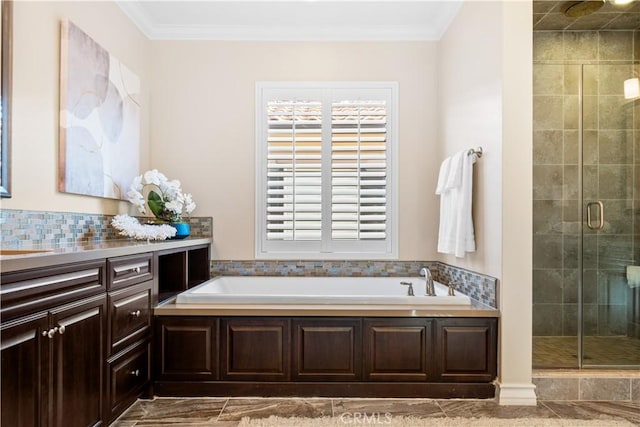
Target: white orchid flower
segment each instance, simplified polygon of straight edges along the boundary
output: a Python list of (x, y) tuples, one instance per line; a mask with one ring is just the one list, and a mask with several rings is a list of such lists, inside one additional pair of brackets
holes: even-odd
[(165, 203), (165, 209), (166, 209), (177, 214), (181, 214), (183, 206), (181, 202), (177, 200), (174, 200), (169, 202)]
[(151, 169), (134, 178), (126, 195), (127, 199), (143, 214), (147, 213), (149, 200), (145, 200), (145, 187), (150, 186), (155, 186), (156, 188), (147, 192), (153, 191), (159, 198), (154, 197), (154, 210), (151, 211), (158, 219), (169, 222), (174, 222), (181, 221), (184, 212), (190, 214), (195, 209), (196, 205), (193, 200), (192, 195), (183, 193), (180, 181), (176, 179), (170, 180), (163, 174), (156, 169)]
[(192, 196), (189, 192), (184, 195), (184, 201), (185, 211), (189, 214), (195, 210), (196, 206), (195, 202), (193, 201)]
[(133, 204), (137, 208), (140, 213), (145, 214), (146, 212), (145, 203), (143, 195), (138, 191), (134, 189), (130, 189), (126, 194), (127, 200)]
[(142, 175), (139, 175), (134, 178), (132, 183), (130, 187), (131, 190), (135, 190), (139, 192), (142, 192), (143, 187), (142, 180)]
[(157, 169), (153, 169), (153, 170), (148, 171), (143, 174), (143, 184), (150, 185), (154, 185), (159, 186), (160, 182), (159, 173)]

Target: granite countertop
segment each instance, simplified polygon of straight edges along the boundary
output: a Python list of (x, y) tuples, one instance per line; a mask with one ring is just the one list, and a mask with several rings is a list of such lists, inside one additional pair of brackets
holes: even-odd
[(245, 304), (237, 304), (213, 305), (207, 306), (203, 304), (176, 304), (175, 299), (171, 299), (154, 308), (154, 315), (179, 316), (260, 316), (299, 316), (374, 317), (500, 317), (500, 311), (471, 298), (471, 305), (467, 307), (458, 306), (452, 307), (443, 306), (439, 307), (434, 306), (423, 309), (381, 309), (366, 305), (358, 306), (346, 306), (342, 309), (326, 308), (319, 306), (315, 306), (303, 309), (289, 305)]
[(31, 246), (27, 248), (3, 247), (0, 251), (21, 251), (24, 253), (7, 255), (0, 254), (0, 270), (4, 273), (36, 268), (49, 267), (64, 264), (105, 258), (138, 254), (148, 252), (192, 246), (202, 244), (211, 244), (212, 238), (189, 237), (181, 240), (145, 241), (124, 239), (120, 240), (108, 240), (97, 242), (84, 242), (71, 245), (37, 246)]

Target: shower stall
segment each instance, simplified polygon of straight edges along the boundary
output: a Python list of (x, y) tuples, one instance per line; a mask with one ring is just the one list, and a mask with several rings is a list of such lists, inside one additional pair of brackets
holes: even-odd
[(533, 118), (533, 210), (533, 362), (534, 368), (640, 368), (640, 98), (624, 92), (625, 81), (640, 76), (637, 53), (640, 49), (640, 38), (637, 31), (608, 31), (568, 32), (540, 32), (534, 35)]

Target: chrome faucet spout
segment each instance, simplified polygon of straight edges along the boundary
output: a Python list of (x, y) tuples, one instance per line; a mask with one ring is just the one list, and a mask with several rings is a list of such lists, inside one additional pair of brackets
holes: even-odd
[(426, 267), (425, 267), (420, 270), (420, 275), (425, 277), (426, 287), (426, 295), (429, 296), (435, 296), (435, 288), (433, 278), (430, 269)]

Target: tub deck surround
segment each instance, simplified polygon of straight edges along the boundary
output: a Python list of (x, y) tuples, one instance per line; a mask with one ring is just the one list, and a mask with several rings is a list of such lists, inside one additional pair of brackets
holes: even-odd
[[(155, 337), (154, 390), (157, 396), (316, 396), (490, 398), (495, 396), (495, 380), (497, 373), (497, 338), (499, 311), (461, 294), (450, 298), (447, 286), (436, 284), (437, 296), (423, 297), (426, 281), (416, 276), (386, 277), (335, 277), (321, 273), (315, 277), (253, 276), (239, 275), (218, 277), (182, 293), (155, 308)], [(400, 282), (413, 282), (414, 296), (407, 296), (408, 287)], [(406, 302), (421, 298), (432, 303), (411, 305)], [(439, 300), (454, 303), (447, 305), (432, 304)]]
[[(420, 268), (427, 267), (431, 270), (434, 280), (444, 284), (450, 283), (454, 281), (458, 282), (457, 291), (490, 307), (498, 308), (498, 280), (493, 277), (436, 261), (357, 261), (289, 260), (253, 260), (249, 261), (219, 260), (211, 260), (211, 277), (224, 276), (281, 276), (316, 277), (410, 277), (414, 280), (425, 281), (419, 277)], [(415, 290), (421, 290), (419, 285)]]
[(212, 305), (203, 306), (197, 304), (186, 306), (182, 304), (178, 306), (173, 299), (154, 307), (154, 316), (287, 316), (312, 317), (316, 316), (327, 317), (351, 317), (394, 317), (401, 318), (444, 317), (495, 318), (499, 318), (501, 314), (498, 310), (473, 300), (468, 307), (431, 307), (427, 309), (393, 309), (359, 305), (345, 307), (338, 309), (319, 306), (302, 308), (282, 305), (268, 304), (256, 304), (250, 305), (236, 304)]
[(312, 309), (330, 306), (336, 309), (349, 309), (355, 306), (364, 305), (381, 309), (444, 307), (465, 307), (470, 305), (470, 298), (462, 294), (448, 295), (448, 286), (435, 282), (436, 296), (428, 296), (424, 294), (425, 281), (414, 277), (273, 277), (266, 276), (255, 277), (222, 276), (212, 279), (177, 296), (176, 301), (177, 306), (196, 304), (200, 306), (232, 304), (277, 304), (283, 306), (293, 306), (302, 309), (308, 308)]

